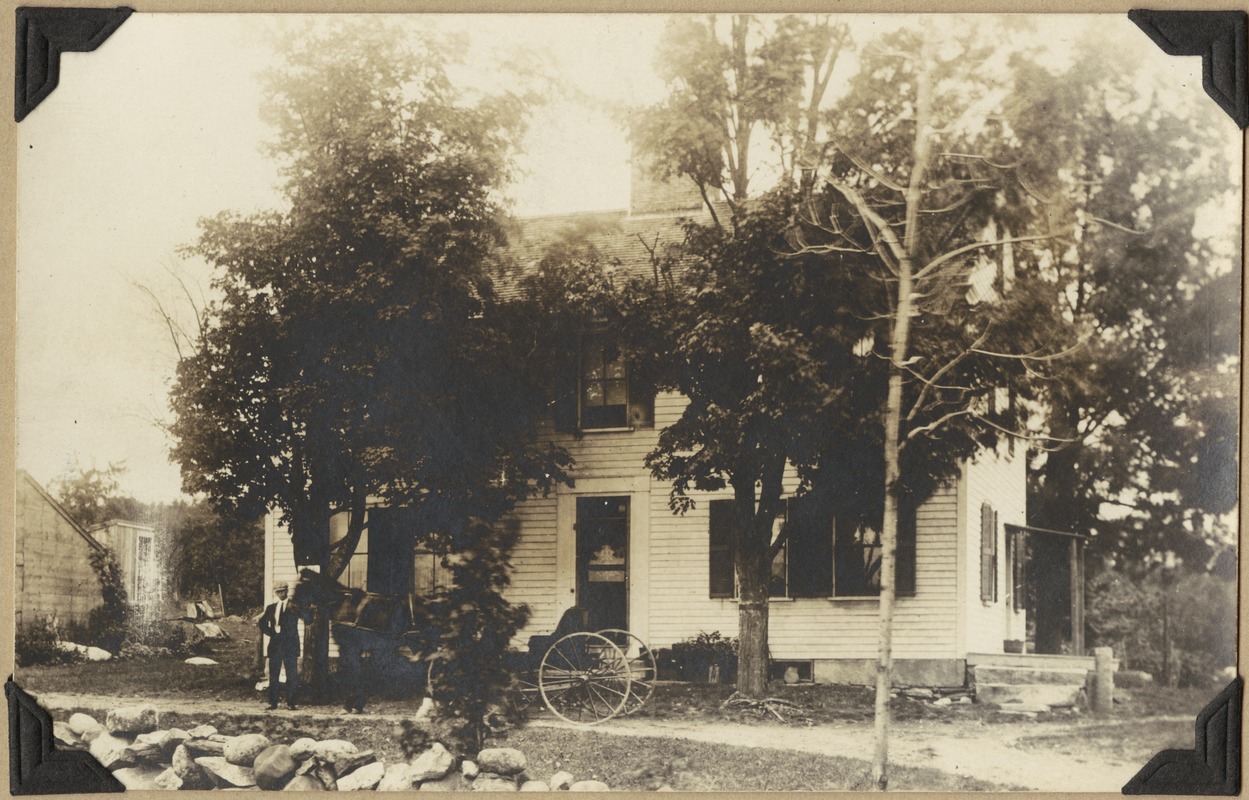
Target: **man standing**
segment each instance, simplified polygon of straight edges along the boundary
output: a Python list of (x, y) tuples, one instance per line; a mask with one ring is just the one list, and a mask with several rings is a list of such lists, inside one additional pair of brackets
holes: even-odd
[(269, 684), (269, 711), (277, 708), (279, 693), (278, 677), (285, 668), (287, 707), (293, 711), (297, 708), (295, 700), (298, 686), (298, 659), (300, 652), (298, 624), (301, 614), (288, 599), (289, 584), (282, 580), (275, 584), (274, 590), (277, 601), (267, 606), (259, 621), (259, 628), (262, 634), (269, 637), (268, 654)]

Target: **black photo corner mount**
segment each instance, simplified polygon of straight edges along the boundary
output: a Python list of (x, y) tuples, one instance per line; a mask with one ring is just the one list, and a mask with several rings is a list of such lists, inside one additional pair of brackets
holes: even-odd
[(1160, 794), (1173, 795), (1237, 795), (1240, 789), (1241, 757), (1241, 723), (1243, 692), (1243, 679), (1238, 676), (1196, 716), (1194, 750), (1163, 750), (1156, 754), (1122, 789), (1123, 794), (1132, 795)]
[(100, 46), (132, 13), (133, 9), (122, 7), (111, 9), (18, 7), (16, 11), (15, 83), (15, 120), (20, 122), (58, 86), (61, 53), (66, 52), (91, 52)]
[(10, 773), (10, 794), (18, 795), (67, 794), (121, 792), (126, 789), (115, 776), (105, 768), (88, 752), (71, 750), (57, 751), (53, 741), (53, 723), (49, 714), (34, 698), (19, 687), (10, 676), (5, 685), (9, 717)]
[(1162, 11), (1135, 9), (1128, 12), (1128, 18), (1139, 27), (1169, 56), (1202, 56), (1203, 85), (1206, 92), (1233, 120), (1242, 130), (1249, 126), (1249, 62), (1247, 37), (1249, 18), (1244, 11)]

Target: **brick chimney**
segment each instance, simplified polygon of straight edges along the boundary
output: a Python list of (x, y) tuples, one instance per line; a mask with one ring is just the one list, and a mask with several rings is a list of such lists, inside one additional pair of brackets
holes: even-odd
[(631, 159), (631, 182), (630, 215), (640, 215), (685, 212), (697, 212), (703, 208), (703, 200), (696, 184), (686, 176), (675, 176), (666, 180), (658, 179), (651, 170), (649, 160), (635, 153)]

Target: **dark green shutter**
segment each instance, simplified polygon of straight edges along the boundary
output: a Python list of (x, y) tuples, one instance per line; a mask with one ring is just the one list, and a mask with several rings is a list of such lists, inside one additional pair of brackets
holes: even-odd
[(628, 370), (628, 423), (630, 427), (635, 429), (654, 428), (654, 407), (655, 391), (643, 381), (636, 378), (633, 369)]
[(734, 564), (734, 539), (735, 517), (732, 500), (714, 500), (709, 503), (709, 597), (714, 598), (731, 598), (735, 596)]
[(899, 503), (897, 547), (895, 566), (895, 591), (898, 596), (914, 597), (916, 592), (917, 554), (917, 506), (906, 493)]
[(556, 431), (567, 433), (577, 432), (578, 428), (579, 352), (575, 339), (566, 346), (559, 348), (555, 354), (552, 407), (554, 427)]
[(997, 557), (996, 514), (990, 504), (986, 502), (981, 505), (981, 541), (980, 548), (981, 597), (982, 601), (991, 602), (996, 601), (997, 597), (996, 575)]

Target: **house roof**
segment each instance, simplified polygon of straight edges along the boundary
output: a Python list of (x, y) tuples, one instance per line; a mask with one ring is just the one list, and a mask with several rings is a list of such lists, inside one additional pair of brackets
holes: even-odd
[(24, 479), (60, 516), (64, 518), (79, 535), (94, 548), (101, 551), (105, 549), (103, 545), (96, 541), (77, 520), (31, 476), (25, 470), (19, 469), (17, 472), (19, 479)]
[(708, 221), (711, 217), (706, 211), (688, 210), (649, 214), (634, 214), (627, 210), (610, 210), (527, 217), (514, 220), (509, 226), (506, 254), (511, 261), (510, 269), (497, 288), (501, 295), (510, 296), (517, 292), (520, 278), (532, 272), (554, 245), (563, 244), (583, 248), (595, 254), (603, 264), (632, 277), (651, 276), (655, 257), (661, 257), (667, 248), (684, 241), (684, 231), (681, 223), (685, 220)]

